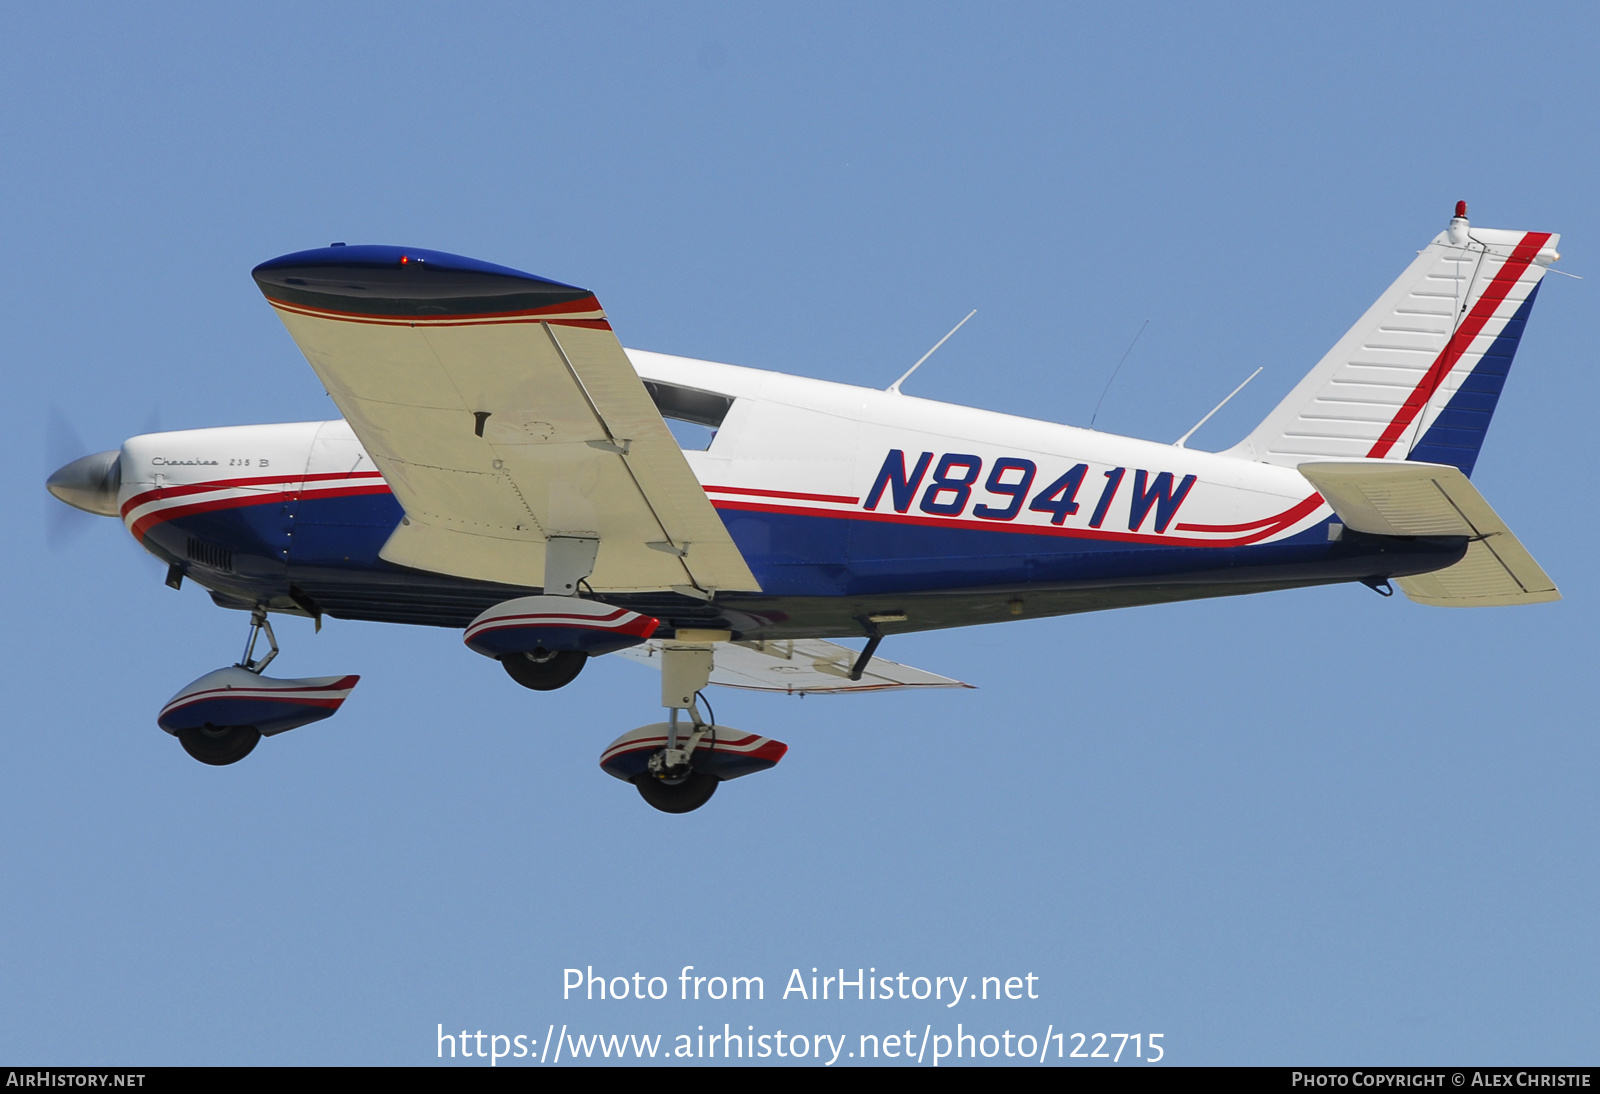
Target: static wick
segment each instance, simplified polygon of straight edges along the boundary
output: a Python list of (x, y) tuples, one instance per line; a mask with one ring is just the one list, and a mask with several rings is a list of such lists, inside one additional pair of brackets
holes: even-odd
[(900, 387), (918, 368), (969, 320), (975, 315), (977, 309), (973, 309), (968, 315), (959, 322), (904, 374), (885, 390), (890, 393), (900, 394)]

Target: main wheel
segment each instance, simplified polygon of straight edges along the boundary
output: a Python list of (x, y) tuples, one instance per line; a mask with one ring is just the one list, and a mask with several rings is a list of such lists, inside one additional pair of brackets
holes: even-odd
[(259, 732), (254, 726), (232, 726), (216, 727), (208, 724), (204, 727), (179, 731), (177, 735), (181, 745), (190, 756), (203, 763), (214, 766), (224, 766), (238, 762), (250, 753), (262, 738)]
[(540, 652), (507, 654), (499, 660), (508, 675), (517, 683), (532, 690), (543, 691), (556, 690), (572, 682), (584, 668), (588, 655), (581, 651)]
[(670, 785), (645, 772), (633, 780), (641, 795), (648, 804), (660, 811), (677, 814), (690, 812), (705, 804), (712, 797), (720, 781), (714, 776), (701, 772), (691, 772), (687, 778), (675, 785)]

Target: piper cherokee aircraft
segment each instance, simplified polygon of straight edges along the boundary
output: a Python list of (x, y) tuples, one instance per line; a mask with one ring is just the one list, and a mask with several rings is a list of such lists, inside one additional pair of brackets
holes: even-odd
[[(422, 249), (336, 244), (263, 262), (252, 276), (343, 415), (342, 420), (151, 433), (61, 467), (47, 485), (62, 502), (121, 520), (144, 548), (168, 564), (168, 585), (191, 579), (252, 620), (243, 659), (183, 687), (157, 719), (201, 763), (234, 764), (266, 737), (333, 715), (359, 678), (272, 679), (263, 673), (277, 651), (272, 613), (450, 627), (523, 686), (544, 692), (571, 684), (591, 658), (615, 652), (659, 667), (668, 720), (629, 731), (604, 749), (600, 765), (666, 813), (698, 809), (722, 782), (774, 766), (787, 745), (709, 722), (700, 711), (708, 683), (798, 693), (967, 685), (874, 656), (882, 638), (907, 632), (1351, 581), (1432, 605), (1506, 605), (1558, 600), (1558, 590), (1468, 480), (1557, 238), (1547, 233), (1472, 228), (1464, 204), (1372, 307), (1244, 440), (1217, 454), (969, 408), (873, 389), (623, 348), (591, 291), (468, 258)], [(711, 440), (680, 445), (668, 421)], [(828, 640), (866, 639), (860, 652)]]

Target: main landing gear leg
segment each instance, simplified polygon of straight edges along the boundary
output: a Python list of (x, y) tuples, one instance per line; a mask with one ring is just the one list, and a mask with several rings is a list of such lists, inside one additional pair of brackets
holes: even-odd
[[(712, 641), (726, 638), (726, 633), (719, 633), (702, 641), (671, 640), (662, 645), (662, 704), (669, 708), (669, 730), (667, 745), (649, 758), (647, 769), (633, 780), (644, 800), (654, 808), (668, 813), (687, 813), (704, 805), (715, 792), (720, 780), (711, 774), (694, 770), (694, 752), (712, 728), (700, 716), (694, 697), (708, 684), (713, 665)], [(686, 733), (680, 723), (680, 712), (688, 715), (690, 723)]]

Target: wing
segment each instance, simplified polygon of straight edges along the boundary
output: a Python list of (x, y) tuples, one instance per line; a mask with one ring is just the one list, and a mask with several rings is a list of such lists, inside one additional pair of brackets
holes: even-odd
[(258, 266), (253, 276), (404, 507), (406, 518), (380, 553), (387, 561), (423, 570), (524, 586), (544, 585), (546, 541), (554, 536), (600, 540), (590, 583), (596, 591), (757, 591), (757, 584), (620, 346), (596, 298), (586, 290), (449, 254), (387, 247), (338, 247), (291, 254)]
[(1347, 526), (1358, 531), (1391, 536), (1468, 536), (1468, 553), (1456, 563), (1439, 571), (1395, 579), (1412, 601), (1439, 606), (1490, 606), (1547, 602), (1561, 599), (1552, 581), (1461, 471), (1445, 464), (1381, 461), (1306, 463), (1298, 467)]
[[(709, 683), (717, 685), (756, 690), (792, 693), (835, 694), (910, 688), (968, 688), (972, 685), (874, 656), (857, 682), (848, 678), (859, 652), (824, 640), (804, 639), (777, 641), (721, 642), (714, 644), (714, 666)], [(661, 668), (660, 642), (654, 640), (617, 652), (620, 657)]]

